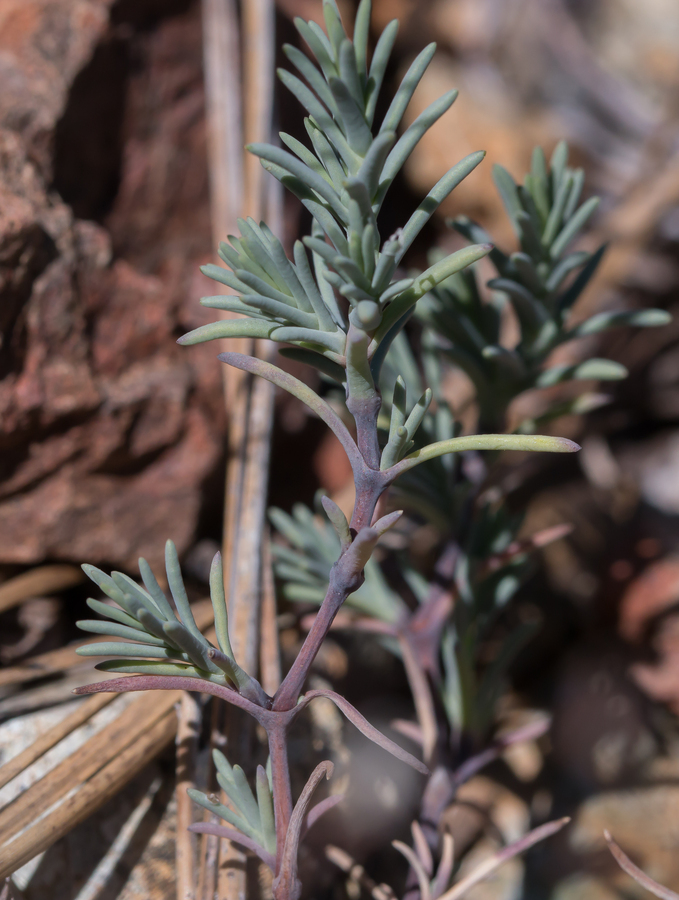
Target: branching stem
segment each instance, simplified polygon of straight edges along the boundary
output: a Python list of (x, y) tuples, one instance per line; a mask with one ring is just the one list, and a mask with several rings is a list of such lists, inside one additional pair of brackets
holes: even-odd
[(279, 873), (286, 836), (293, 807), (287, 746), (287, 733), (289, 725), (289, 719), (279, 716), (272, 719), (272, 723), (267, 730), (272, 780), (276, 833), (276, 859), (275, 872)]

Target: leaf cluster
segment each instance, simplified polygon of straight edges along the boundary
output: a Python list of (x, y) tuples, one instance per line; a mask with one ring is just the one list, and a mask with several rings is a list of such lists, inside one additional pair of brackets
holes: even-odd
[[(482, 427), (494, 430), (503, 427), (507, 406), (519, 393), (534, 388), (544, 388), (572, 380), (619, 380), (628, 374), (618, 362), (593, 357), (571, 365), (550, 364), (549, 357), (556, 348), (566, 342), (621, 326), (651, 327), (668, 323), (669, 315), (661, 310), (600, 312), (573, 326), (572, 310), (598, 268), (605, 250), (605, 244), (593, 253), (568, 249), (599, 205), (595, 196), (580, 204), (584, 183), (584, 170), (568, 167), (568, 146), (562, 141), (553, 152), (549, 165), (540, 146), (534, 149), (531, 168), (520, 185), (498, 164), (493, 169), (494, 181), (517, 236), (520, 249), (508, 255), (495, 247), (488, 256), (497, 274), (486, 283), (492, 300), (485, 303), (475, 271), (469, 269), (448, 278), (418, 305), (418, 314), (449, 360), (468, 374), (475, 387)], [(603, 401), (594, 394), (549, 409), (537, 420), (523, 423), (522, 431), (534, 431), (538, 423), (568, 412), (585, 412)], [(501, 345), (502, 307), (511, 305), (521, 336), (513, 349)], [(463, 216), (453, 221), (452, 226), (470, 241), (486, 241), (490, 239), (482, 228)]]
[[(319, 495), (317, 501), (315, 513), (303, 504), (295, 504), (291, 515), (278, 508), (269, 508), (269, 517), (277, 532), (286, 539), (287, 544), (276, 542), (271, 545), (276, 574), (281, 583), (284, 596), (291, 601), (319, 604), (323, 601), (328, 585), (330, 571), (340, 552), (340, 542), (334, 528), (323, 513)], [(359, 613), (366, 614), (389, 623), (395, 623), (408, 611), (403, 601), (389, 586), (377, 561), (372, 556), (364, 567), (365, 583), (347, 598), (345, 605)]]
[[(240, 234), (220, 245), (219, 255), (231, 270), (208, 264), (202, 272), (233, 290), (237, 296), (204, 297), (203, 305), (246, 316), (213, 322), (184, 336), (179, 343), (188, 344), (225, 337), (266, 337), (289, 345), (284, 354), (313, 365), (338, 382), (345, 384), (353, 366), (360, 370), (362, 357), (366, 354), (372, 372), (363, 374), (372, 387), (390, 344), (406, 322), (417, 300), (447, 277), (490, 252), (490, 244), (468, 247), (440, 260), (414, 278), (395, 278), (401, 259), (438, 206), (484, 157), (482, 152), (470, 154), (441, 178), (403, 226), (383, 243), (376, 219), (393, 180), (426, 131), (450, 108), (458, 93), (452, 90), (427, 108), (400, 136), (396, 136), (406, 108), (436, 49), (433, 43), (423, 50), (409, 67), (380, 125), (374, 124), (377, 102), (399, 24), (391, 21), (378, 40), (369, 66), (366, 58), (371, 0), (362, 0), (358, 10), (352, 41), (347, 35), (334, 2), (324, 0), (323, 9), (328, 35), (315, 23), (296, 19), (294, 24), (316, 62), (293, 46), (283, 48), (298, 74), (280, 70), (279, 78), (305, 108), (309, 146), (282, 132), (280, 138), (285, 148), (266, 144), (251, 144), (248, 149), (262, 160), (263, 167), (286, 186), (313, 215), (312, 235), (294, 243), (293, 260), (288, 259), (281, 244), (264, 223), (239, 219)], [(351, 325), (359, 335), (346, 343)]]
[(268, 854), (276, 855), (276, 836), (272, 786), (270, 777), (265, 768), (259, 765), (256, 771), (254, 793), (250, 786), (243, 770), (239, 765), (231, 765), (223, 753), (215, 749), (212, 754), (217, 773), (218, 784), (232, 803), (233, 809), (222, 803), (216, 794), (206, 794), (196, 789), (190, 789), (186, 792), (196, 803), (227, 822), (252, 840)]
[(82, 656), (115, 656), (97, 665), (100, 670), (125, 674), (178, 675), (194, 677), (230, 687), (254, 702), (267, 698), (259, 683), (242, 669), (235, 660), (229, 637), (227, 605), (224, 590), (221, 556), (218, 552), (213, 559), (210, 576), (210, 596), (213, 607), (218, 648), (211, 644), (197, 626), (184, 584), (174, 542), (167, 540), (165, 553), (166, 573), (174, 606), (162, 590), (147, 561), (140, 557), (139, 564), (143, 587), (122, 572), (112, 572), (110, 576), (94, 566), (84, 564), (83, 569), (88, 576), (115, 605), (91, 598), (87, 600), (87, 605), (105, 619), (77, 621), (78, 627), (87, 632), (114, 637), (122, 640), (98, 642), (80, 647), (76, 652)]

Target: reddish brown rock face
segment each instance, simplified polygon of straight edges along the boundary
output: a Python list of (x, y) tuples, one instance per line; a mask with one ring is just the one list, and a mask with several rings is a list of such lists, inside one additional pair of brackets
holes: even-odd
[(206, 480), (220, 465), (224, 423), (219, 369), (211, 352), (179, 349), (175, 338), (205, 320), (195, 299), (210, 289), (197, 267), (211, 256), (207, 166), (205, 151), (199, 4), (167, 3), (165, 19), (151, 0), (129, 7), (104, 0), (0, 1), (0, 71), (4, 85), (0, 105), (0, 563), (34, 564), (48, 558), (96, 562), (131, 568), (140, 554), (157, 561), (169, 536), (184, 550), (194, 538)]

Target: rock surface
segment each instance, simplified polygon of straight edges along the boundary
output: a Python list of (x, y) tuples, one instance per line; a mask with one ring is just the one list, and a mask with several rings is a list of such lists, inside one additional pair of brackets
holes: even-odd
[[(166, 538), (173, 537), (182, 552), (193, 541), (201, 508), (203, 484), (219, 466), (224, 425), (219, 369), (210, 350), (184, 351), (174, 343), (180, 334), (202, 321), (197, 299), (208, 284), (197, 269), (210, 255), (207, 165), (205, 149), (199, 4), (171, 3), (163, 20), (152, 2), (139, 4), (126, 15), (125, 4), (105, 0), (1, 1), (0, 66), (3, 84), (0, 115), (0, 564), (32, 565), (45, 559), (67, 559), (133, 568), (138, 554), (158, 562)], [(140, 13), (147, 6), (153, 29)]]

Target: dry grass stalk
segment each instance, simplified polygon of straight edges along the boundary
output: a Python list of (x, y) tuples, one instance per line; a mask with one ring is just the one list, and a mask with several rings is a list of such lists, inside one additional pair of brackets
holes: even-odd
[(262, 564), (262, 589), (260, 639), (260, 680), (264, 689), (269, 695), (273, 696), (280, 685), (281, 675), (280, 644), (279, 645), (275, 589), (270, 541), (270, 534), (267, 530), (263, 541)]
[[(240, 214), (260, 219), (265, 213), (264, 173), (257, 159), (243, 156), (242, 143), (269, 138), (272, 109), (274, 10), (272, 0), (247, 0), (242, 7), (242, 27), (240, 46), (237, 14), (233, 0), (203, 0), (204, 48), (210, 146), (211, 201), (214, 242), (222, 240)], [(265, 489), (273, 405), (273, 387), (238, 370), (224, 367), (225, 398), (229, 417), (228, 469), (225, 501), (223, 555), (234, 650), (247, 671), (256, 674), (260, 655), (259, 648), (262, 536), (265, 519)], [(221, 841), (219, 884), (215, 884), (207, 851), (208, 836), (204, 840), (200, 896), (210, 897), (216, 887), (221, 897), (234, 897), (244, 891), (244, 876), (234, 875), (233, 862), (243, 863), (244, 857), (226, 841)], [(229, 341), (229, 350), (252, 353), (251, 341)], [(256, 355), (267, 356), (267, 342), (257, 342)], [(241, 97), (240, 49), (243, 54)]]
[(93, 736), (74, 753), (65, 759), (44, 777), (26, 790), (0, 812), (0, 834), (10, 838), (28, 826), (47, 808), (73, 790), (78, 788), (129, 746), (134, 743), (157, 722), (169, 714), (174, 715), (174, 706), (181, 698), (181, 692), (165, 692), (161, 697), (143, 695), (129, 704), (115, 720)]
[(81, 583), (85, 578), (84, 574), (80, 568), (69, 565), (49, 565), (35, 568), (8, 580), (0, 585), (0, 612), (3, 612), (31, 598), (56, 593)]
[[(113, 796), (172, 740), (176, 730), (176, 715), (172, 709), (136, 736), (132, 743), (126, 741), (124, 749), (109, 756), (109, 761), (56, 809), (3, 848), (0, 866), (0, 877), (4, 877), (15, 871), (39, 853), (45, 850), (92, 814), (100, 806)], [(34, 810), (33, 818), (37, 817), (41, 810)]]
[[(43, 778), (20, 795), (0, 812), (0, 840), (5, 840), (1, 852), (0, 877), (8, 875), (59, 839), (105, 802), (163, 749), (176, 733), (178, 720), (173, 706), (183, 697), (183, 692), (168, 692), (159, 697), (143, 694), (122, 710), (120, 715)], [(0, 786), (8, 782), (90, 718), (99, 709), (115, 698), (113, 694), (93, 695), (75, 711), (0, 770)], [(75, 654), (76, 644), (37, 658), (42, 661), (38, 675), (29, 673), (29, 677), (60, 673), (72, 665), (83, 666), (83, 659)], [(207, 600), (193, 604), (194, 617), (199, 628), (206, 630), (213, 621), (212, 604)], [(45, 809), (62, 797), (67, 797), (54, 811), (31, 827)], [(43, 658), (62, 654), (47, 664)], [(27, 830), (14, 839), (23, 828)]]
[[(19, 665), (0, 670), (0, 687), (23, 683), (53, 675), (61, 674), (72, 668), (79, 667), (91, 666), (91, 662), (84, 661), (82, 657), (76, 654), (77, 647), (102, 641), (110, 641), (110, 637), (93, 635), (82, 641), (75, 642), (64, 647), (29, 658)], [(210, 626), (213, 620), (213, 613), (211, 604), (209, 600), (196, 602), (192, 607), (197, 625), (202, 630)]]
[[(176, 773), (177, 809), (176, 873), (177, 891), (177, 900), (190, 900), (194, 897), (195, 867), (194, 838), (188, 831), (188, 827), (193, 821), (193, 805), (187, 793), (187, 789), (195, 787), (195, 769), (200, 719), (200, 706), (196, 696), (188, 693), (183, 693), (178, 713)], [(180, 840), (179, 835), (188, 835), (188, 840)]]
[(105, 636), (100, 638), (95, 637), (90, 640), (79, 641), (56, 650), (30, 657), (21, 664), (0, 670), (0, 687), (19, 684), (62, 673), (76, 666), (83, 666), (83, 658), (76, 654), (76, 649), (86, 643), (92, 643), (98, 640), (106, 640)]
[(88, 698), (79, 705), (77, 709), (49, 730), (23, 751), (11, 759), (0, 768), (0, 789), (73, 731), (82, 725), (96, 712), (114, 699), (114, 695), (101, 693)]

